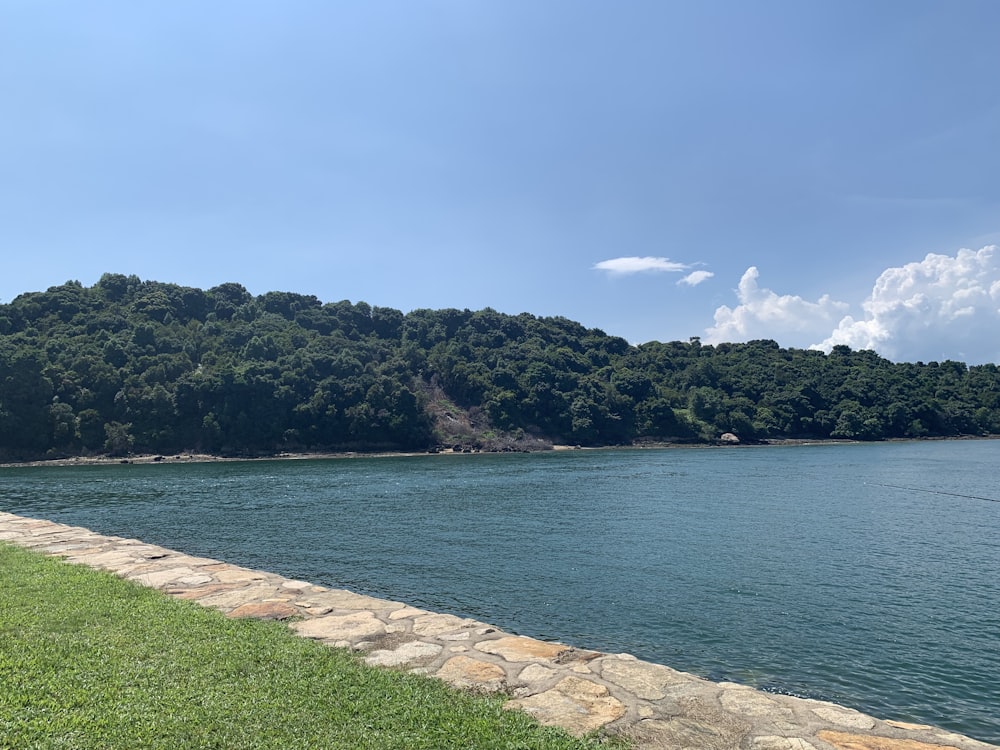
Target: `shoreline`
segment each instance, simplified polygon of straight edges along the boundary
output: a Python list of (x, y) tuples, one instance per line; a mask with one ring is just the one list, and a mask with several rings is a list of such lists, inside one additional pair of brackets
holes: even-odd
[(322, 586), (146, 543), (139, 539), (103, 535), (89, 529), (0, 511), (0, 543), (12, 544), (76, 564), (104, 570), (179, 599), (220, 611), (228, 617), (283, 621), (301, 637), (353, 651), (369, 665), (431, 676), (460, 689), (508, 694), (507, 708), (525, 711), (544, 725), (559, 726), (578, 736), (597, 731), (630, 739), (637, 750), (714, 747), (730, 750), (819, 750), (822, 746), (844, 750), (984, 750), (998, 746), (939, 727), (899, 719), (881, 718), (835, 703), (763, 691), (737, 683), (713, 681), (628, 655), (582, 649), (565, 643), (517, 635), (473, 619), (421, 609), (408, 604)]
[[(0, 468), (128, 465), (135, 464), (162, 464), (267, 461), (324, 460), (370, 458), (391, 458), (496, 454), (501, 455), (509, 452), (501, 451), (443, 449), (418, 451), (351, 451), (283, 452), (271, 455), (253, 456), (232, 456), (184, 451), (173, 455), (147, 453), (116, 457), (106, 455), (80, 456), (0, 463)], [(588, 446), (553, 444), (544, 449), (515, 451), (515, 453), (536, 453), (573, 451), (621, 450), (704, 449), (739, 449), (769, 447), (814, 446), (856, 444), (939, 442), (943, 441), (1000, 440), (1000, 435), (960, 435), (947, 437), (891, 438), (879, 441), (862, 441), (850, 439), (811, 439), (807, 438), (773, 439), (751, 443), (728, 444), (719, 442), (705, 443), (652, 442), (628, 445)]]

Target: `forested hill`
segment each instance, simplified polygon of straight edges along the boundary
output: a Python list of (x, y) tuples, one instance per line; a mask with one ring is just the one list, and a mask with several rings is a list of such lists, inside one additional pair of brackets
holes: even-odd
[(236, 282), (202, 290), (107, 273), (92, 288), (71, 282), (0, 305), (0, 460), (14, 460), (96, 453), (199, 451), (232, 455), (259, 455), (285, 451), (372, 450), (425, 450), (441, 444), (493, 450), (551, 442), (585, 445), (627, 444), (637, 441), (714, 441), (728, 431), (747, 441), (781, 438), (886, 438), (1000, 434), (1000, 373), (995, 365), (969, 367), (957, 362), (894, 364), (873, 353), (838, 347), (831, 353), (781, 348), (770, 340), (708, 346), (697, 341), (634, 345), (566, 319), (502, 314), (492, 310), (398, 310), (345, 301), (325, 304), (315, 297), (277, 291), (254, 297)]

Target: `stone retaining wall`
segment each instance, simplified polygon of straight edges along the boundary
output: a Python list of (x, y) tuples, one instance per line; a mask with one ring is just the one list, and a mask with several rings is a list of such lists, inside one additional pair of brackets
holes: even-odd
[(360, 650), (369, 664), (435, 676), (458, 688), (511, 694), (507, 707), (528, 712), (543, 724), (558, 725), (578, 735), (598, 729), (630, 736), (637, 748), (777, 750), (977, 750), (997, 747), (929, 726), (881, 720), (835, 704), (766, 693), (732, 683), (715, 683), (625, 654), (607, 654), (505, 633), (489, 624), (336, 589), (331, 589), (123, 538), (101, 535), (89, 530), (0, 512), (0, 540), (115, 574), (236, 617), (284, 620), (299, 634), (333, 646)]

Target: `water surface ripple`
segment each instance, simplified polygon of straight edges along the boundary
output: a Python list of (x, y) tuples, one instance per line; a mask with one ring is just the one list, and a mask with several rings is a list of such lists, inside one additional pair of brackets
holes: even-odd
[(1000, 742), (1000, 507), (995, 468), (1000, 463), (1000, 440), (753, 448), (579, 451), (523, 455), (477, 455), (195, 464), (0, 469), (0, 510), (65, 522), (307, 580), (485, 620), (512, 631), (610, 652), (626, 652), (703, 676), (847, 704), (881, 717), (931, 723), (992, 742)]

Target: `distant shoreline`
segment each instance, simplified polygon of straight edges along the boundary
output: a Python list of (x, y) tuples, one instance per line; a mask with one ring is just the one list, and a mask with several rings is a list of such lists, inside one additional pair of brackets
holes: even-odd
[[(134, 464), (171, 464), (289, 460), (317, 460), (460, 455), (505, 454), (501, 451), (463, 450), (446, 449), (437, 451), (395, 451), (287, 452), (258, 456), (230, 456), (191, 452), (183, 452), (176, 454), (140, 454), (118, 457), (104, 455), (92, 456), (79, 456), (19, 462), (0, 463), (0, 468), (123, 465)], [(544, 450), (519, 451), (535, 453), (557, 451), (681, 449), (716, 448), (735, 449), (761, 447), (860, 444), (970, 440), (1000, 440), (1000, 435), (966, 435), (962, 436), (915, 438), (892, 438), (879, 441), (862, 441), (847, 439), (771, 439), (763, 442), (738, 444), (654, 442), (616, 446), (580, 446), (555, 444)]]

